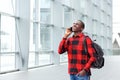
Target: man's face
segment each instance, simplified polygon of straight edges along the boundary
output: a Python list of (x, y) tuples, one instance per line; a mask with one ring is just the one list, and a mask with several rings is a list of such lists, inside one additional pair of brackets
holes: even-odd
[(74, 32), (81, 32), (83, 29), (80, 21), (76, 21), (73, 23), (72, 30)]

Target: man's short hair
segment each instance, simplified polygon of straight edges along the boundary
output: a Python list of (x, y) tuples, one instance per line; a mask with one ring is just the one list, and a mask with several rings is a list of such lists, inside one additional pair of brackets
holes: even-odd
[(83, 21), (81, 20), (77, 20), (81, 22), (83, 29), (85, 28), (85, 25)]

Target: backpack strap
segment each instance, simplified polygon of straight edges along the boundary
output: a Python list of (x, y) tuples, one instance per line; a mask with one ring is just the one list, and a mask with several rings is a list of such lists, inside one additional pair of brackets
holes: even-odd
[(86, 37), (87, 37), (89, 36), (84, 36), (83, 40), (84, 50), (85, 48), (85, 53), (88, 53), (87, 46)]

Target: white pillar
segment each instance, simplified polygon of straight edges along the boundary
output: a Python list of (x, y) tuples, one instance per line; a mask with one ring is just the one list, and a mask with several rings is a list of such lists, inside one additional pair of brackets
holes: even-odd
[(20, 69), (21, 70), (27, 70), (28, 66), (28, 62), (29, 58), (28, 60), (29, 56), (29, 43), (30, 29), (30, 0), (16, 0), (16, 8), (15, 6), (16, 10), (15, 8), (16, 12), (15, 10), (17, 16), (21, 17), (20, 18), (19, 20), (16, 20), (16, 51), (19, 51), (19, 55), (17, 56), (15, 57), (17, 57), (16, 60), (17, 58), (16, 63), (16, 67)]
[(0, 15), (0, 73), (1, 71), (1, 13)]
[(40, 22), (39, 24), (40, 20), (40, 0), (35, 0), (35, 21), (39, 21), (36, 23), (35, 22), (33, 27), (35, 28), (35, 32), (32, 33), (35, 33), (35, 37), (36, 35), (35, 40), (35, 52), (36, 50), (35, 55), (35, 65), (39, 65), (39, 52), (38, 52), (40, 48), (41, 44), (40, 43)]

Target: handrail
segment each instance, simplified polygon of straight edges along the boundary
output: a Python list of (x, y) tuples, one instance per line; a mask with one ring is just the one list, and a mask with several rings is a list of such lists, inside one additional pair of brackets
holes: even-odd
[(30, 20), (30, 22), (37, 23), (44, 25), (48, 25), (49, 26), (54, 27), (54, 24), (50, 24), (48, 23), (35, 20)]
[[(28, 51), (31, 53), (53, 53), (55, 51), (51, 50), (42, 50), (38, 51)], [(16, 53), (14, 54), (19, 54), (19, 52), (0, 52), (0, 54), (13, 54)]]
[(20, 52), (0, 52), (0, 54), (12, 54), (10, 53), (15, 54), (13, 53), (17, 54)]
[(55, 51), (51, 50), (42, 50), (38, 51), (28, 51), (31, 53), (53, 53)]
[(19, 19), (20, 19), (20, 17), (7, 13), (3, 12), (0, 12), (0, 15), (3, 15), (16, 18)]

